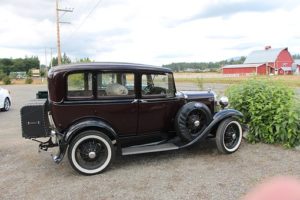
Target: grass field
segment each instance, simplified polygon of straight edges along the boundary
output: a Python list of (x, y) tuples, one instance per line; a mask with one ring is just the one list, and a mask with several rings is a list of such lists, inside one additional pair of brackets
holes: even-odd
[(300, 87), (300, 76), (294, 76), (290, 75), (282, 76), (250, 76), (232, 77), (224, 76), (223, 74), (211, 73), (204, 74), (202, 73), (175, 73), (175, 78), (176, 82), (189, 82), (201, 84), (208, 83), (230, 84), (237, 84), (249, 79), (264, 79), (275, 80), (284, 84), (288, 86), (295, 87)]

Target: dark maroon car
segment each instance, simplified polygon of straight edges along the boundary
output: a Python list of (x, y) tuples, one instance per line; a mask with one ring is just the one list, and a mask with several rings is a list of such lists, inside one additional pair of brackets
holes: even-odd
[[(87, 64), (76, 64), (54, 67), (48, 72), (48, 92), (38, 92), (38, 99), (32, 101), (21, 109), (22, 125), (22, 136), (40, 142), (40, 149), (45, 150), (51, 147), (59, 147), (58, 154), (53, 157), (54, 161), (59, 163), (67, 152), (69, 160), (73, 168), (83, 174), (89, 175), (99, 173), (106, 169), (113, 160), (116, 154), (127, 155), (174, 150), (190, 146), (203, 139), (209, 138), (215, 138), (218, 150), (223, 153), (234, 153), (240, 145), (242, 137), (242, 129), (239, 119), (244, 116), (239, 112), (231, 109), (224, 109), (228, 103), (228, 98), (223, 98), (217, 103), (215, 92), (209, 91), (176, 91), (173, 74), (169, 69), (139, 64), (121, 63), (89, 63)], [(49, 137), (48, 142), (41, 142), (35, 138)], [(223, 109), (216, 111), (219, 103)]]

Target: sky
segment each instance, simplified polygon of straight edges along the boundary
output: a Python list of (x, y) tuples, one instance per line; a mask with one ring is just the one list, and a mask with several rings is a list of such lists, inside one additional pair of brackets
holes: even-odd
[[(263, 49), (269, 44), (273, 48), (288, 47), (292, 54), (300, 53), (300, 0), (294, 0), (200, 0), (95, 0), (59, 0), (60, 8), (74, 8), (72, 13), (61, 13), (61, 21), (71, 22), (71, 24), (61, 24), (61, 49), (74, 60), (79, 58), (88, 57), (95, 61), (106, 61), (129, 62), (158, 65), (168, 64), (174, 62), (199, 62), (218, 61), (241, 56), (247, 56), (251, 51)], [(9, 57), (15, 58), (29, 56), (39, 56), (42, 64), (50, 62), (50, 48), (56, 57), (56, 31), (55, 0), (0, 0), (0, 58)]]

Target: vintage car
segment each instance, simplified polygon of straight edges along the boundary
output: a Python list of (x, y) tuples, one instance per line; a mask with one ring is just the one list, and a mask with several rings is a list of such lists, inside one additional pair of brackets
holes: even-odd
[[(175, 84), (172, 71), (166, 68), (137, 64), (125, 63), (90, 63), (86, 64), (74, 64), (55, 67), (48, 72), (48, 92), (40, 92), (37, 99), (21, 108), (22, 132), (23, 137), (40, 142), (39, 149), (46, 150), (51, 147), (58, 147), (58, 153), (53, 158), (55, 162), (59, 163), (67, 152), (71, 166), (77, 171), (86, 175), (90, 175), (99, 173), (106, 169), (112, 162), (117, 154), (126, 155), (175, 150), (188, 147), (203, 139), (209, 138), (215, 138), (216, 144), (219, 151), (226, 154), (235, 152), (239, 148), (242, 138), (242, 127), (239, 121), (243, 116), (241, 112), (231, 109), (224, 109), (228, 103), (228, 99), (224, 96), (218, 103), (214, 91), (176, 91)], [(49, 141), (41, 142), (35, 138), (49, 137)], [(219, 103), (223, 108), (218, 111)]]

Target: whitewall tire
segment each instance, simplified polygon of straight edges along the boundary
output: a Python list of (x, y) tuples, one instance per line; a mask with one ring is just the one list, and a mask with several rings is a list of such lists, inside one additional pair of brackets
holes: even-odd
[(219, 124), (216, 135), (216, 139), (217, 149), (222, 153), (229, 154), (234, 152), (237, 151), (241, 143), (243, 134), (241, 125), (236, 119), (232, 118), (229, 118), (224, 120)]
[(81, 133), (72, 140), (68, 149), (68, 155), (69, 161), (72, 167), (77, 171), (82, 174), (87, 175), (92, 175), (100, 173), (106, 169), (110, 165), (113, 160), (115, 156), (115, 150), (111, 141), (109, 137), (103, 133), (98, 131), (92, 130), (88, 130), (90, 131), (85, 131)]

